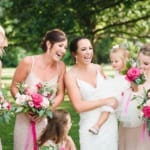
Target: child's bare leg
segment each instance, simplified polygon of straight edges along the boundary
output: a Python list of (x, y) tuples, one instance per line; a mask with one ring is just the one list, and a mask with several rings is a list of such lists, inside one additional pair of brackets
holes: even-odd
[(104, 111), (106, 112), (102, 112), (97, 122), (95, 122), (97, 123), (93, 125), (89, 130), (89, 132), (93, 133), (94, 134), (98, 134), (99, 130), (101, 127), (107, 120), (109, 116), (110, 112), (108, 112)]

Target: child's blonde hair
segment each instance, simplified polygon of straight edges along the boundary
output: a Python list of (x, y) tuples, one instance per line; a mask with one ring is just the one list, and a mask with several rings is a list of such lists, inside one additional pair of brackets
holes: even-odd
[(143, 55), (150, 56), (150, 43), (143, 45), (140, 50), (139, 53), (142, 53)]
[(130, 53), (127, 49), (123, 48), (122, 48), (118, 46), (119, 47), (113, 48), (111, 49), (110, 54), (110, 59), (112, 56), (112, 54), (114, 54), (118, 56), (118, 58), (120, 58), (122, 60), (124, 68), (122, 69), (125, 69), (126, 65), (126, 63), (129, 59), (130, 57)]

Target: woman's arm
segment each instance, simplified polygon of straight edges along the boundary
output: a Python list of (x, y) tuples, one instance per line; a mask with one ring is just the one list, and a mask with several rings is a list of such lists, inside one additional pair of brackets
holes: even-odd
[(11, 85), (11, 90), (10, 88), (12, 96), (15, 98), (15, 96), (18, 92), (18, 89), (16, 84), (19, 83), (23, 82), (26, 78), (28, 74), (31, 67), (31, 58), (29, 56), (25, 58), (21, 61), (16, 69), (16, 70), (13, 77)]
[(70, 100), (77, 112), (83, 112), (91, 110), (99, 107), (104, 105), (108, 105), (115, 106), (117, 107), (117, 103), (116, 99), (112, 97), (108, 98), (94, 100), (88, 101), (83, 100), (80, 94), (80, 92), (77, 84), (76, 79), (72, 73), (71, 72), (67, 72), (69, 73), (66, 73), (65, 78), (65, 83)]
[(60, 70), (59, 74), (58, 85), (58, 90), (56, 94), (56, 96), (54, 100), (54, 102), (52, 106), (52, 109), (55, 110), (57, 106), (58, 106), (63, 102), (64, 98), (65, 89), (64, 82), (64, 75), (66, 71), (66, 67), (64, 63), (62, 62), (60, 62), (59, 65), (59, 72)]

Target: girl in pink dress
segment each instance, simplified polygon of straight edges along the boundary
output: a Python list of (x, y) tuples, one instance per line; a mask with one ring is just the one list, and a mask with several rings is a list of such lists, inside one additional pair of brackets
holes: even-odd
[(48, 123), (45, 129), (41, 135), (38, 141), (40, 149), (41, 150), (45, 150), (47, 147), (47, 150), (51, 149), (50, 148), (50, 147), (54, 149), (52, 150), (76, 150), (76, 149), (75, 145), (72, 139), (68, 134), (68, 133), (70, 129), (72, 124), (71, 122), (71, 118), (70, 113), (62, 109), (59, 109), (53, 112), (53, 118), (48, 118)]

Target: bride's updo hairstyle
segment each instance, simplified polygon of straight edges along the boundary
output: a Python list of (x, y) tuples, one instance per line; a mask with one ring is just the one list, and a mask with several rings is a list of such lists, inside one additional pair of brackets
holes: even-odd
[(43, 50), (45, 53), (47, 50), (46, 42), (49, 41), (52, 45), (52, 47), (55, 43), (60, 42), (67, 40), (66, 34), (61, 30), (59, 29), (52, 29), (54, 30), (47, 31), (40, 44), (40, 46)]
[(74, 60), (75, 63), (76, 61), (75, 55), (77, 52), (78, 46), (78, 42), (83, 39), (85, 39), (90, 40), (88, 38), (84, 37), (78, 37), (74, 38), (70, 43), (70, 45), (69, 49), (72, 56)]
[(75, 54), (77, 52), (78, 46), (78, 42), (83, 39), (88, 39), (84, 37), (77, 37), (73, 39), (70, 44), (70, 52), (71, 54)]

